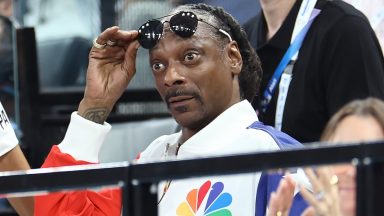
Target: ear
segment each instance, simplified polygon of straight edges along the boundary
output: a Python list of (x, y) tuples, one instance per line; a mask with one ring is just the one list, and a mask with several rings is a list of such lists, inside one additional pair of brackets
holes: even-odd
[(238, 45), (236, 41), (231, 41), (227, 46), (227, 52), (229, 60), (229, 65), (231, 68), (231, 70), (234, 75), (238, 75), (241, 71), (243, 62), (242, 59), (242, 58)]

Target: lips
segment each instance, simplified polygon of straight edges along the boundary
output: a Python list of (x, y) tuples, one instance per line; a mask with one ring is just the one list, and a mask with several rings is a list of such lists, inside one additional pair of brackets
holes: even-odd
[(190, 107), (192, 102), (196, 100), (197, 102), (201, 101), (201, 97), (200, 96), (197, 92), (192, 89), (186, 90), (188, 89), (180, 88), (169, 88), (166, 93), (164, 98), (169, 109), (176, 111), (183, 112), (184, 112), (190, 109), (187, 108)]
[(356, 190), (355, 186), (339, 186), (338, 190), (339, 189), (341, 191), (355, 191)]
[(183, 96), (178, 96), (170, 97), (168, 100), (168, 104), (176, 103), (179, 102), (181, 102), (192, 99), (195, 97), (188, 95), (181, 95)]
[(354, 179), (349, 179), (351, 180), (346, 181), (342, 179), (341, 180), (338, 184), (338, 188), (340, 192), (347, 192), (347, 193), (351, 192), (355, 192), (356, 190), (356, 185), (354, 181)]

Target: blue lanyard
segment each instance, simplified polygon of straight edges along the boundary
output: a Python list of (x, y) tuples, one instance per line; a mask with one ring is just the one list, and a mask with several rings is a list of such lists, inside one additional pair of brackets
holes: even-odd
[(321, 11), (317, 10), (313, 10), (314, 15), (311, 18), (302, 29), (291, 44), (277, 67), (264, 92), (263, 93), (263, 97), (261, 101), (261, 111), (264, 112), (266, 111), (271, 100), (274, 92), (282, 74), (287, 65), (289, 64), (292, 58), (297, 52), (300, 48), (305, 37), (305, 36), (309, 29), (315, 18), (319, 13)]

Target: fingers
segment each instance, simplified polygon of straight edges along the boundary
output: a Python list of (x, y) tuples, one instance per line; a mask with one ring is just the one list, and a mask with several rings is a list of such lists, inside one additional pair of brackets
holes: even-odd
[(285, 179), (287, 183), (287, 188), (285, 197), (291, 196), (292, 197), (293, 197), (296, 185), (296, 183), (290, 176), (286, 176)]
[(311, 206), (315, 206), (317, 203), (317, 198), (306, 188), (302, 186), (300, 186), (300, 192), (303, 197)]
[[(138, 33), (137, 31), (127, 31), (121, 30), (116, 25), (112, 27), (108, 28), (104, 31), (94, 40), (92, 50), (91, 48), (90, 57), (96, 59), (105, 59), (109, 62), (122, 62), (126, 57), (127, 54), (131, 57), (135, 57), (137, 48), (135, 49), (128, 49), (129, 46), (137, 47), (139, 46), (137, 41)], [(130, 60), (135, 60), (135, 58), (130, 58)]]
[(127, 47), (127, 51), (125, 53), (124, 61), (122, 65), (123, 69), (123, 70), (127, 72), (129, 77), (132, 77), (136, 71), (136, 66), (135, 68), (136, 61), (135, 61), (137, 54), (138, 49), (140, 45), (137, 41), (136, 41), (132, 43)]
[(293, 199), (295, 187), (295, 183), (293, 181), (290, 177), (286, 177), (280, 181), (280, 184), (277, 190), (277, 196), (279, 197), (280, 205), (280, 210), (283, 210), (290, 209)]
[[(309, 203), (312, 209), (307, 211), (313, 212), (316, 214), (314, 215), (324, 216), (338, 216), (333, 214), (332, 213), (332, 206), (329, 206), (329, 203), (323, 202), (323, 200), (321, 200), (317, 199), (314, 195), (305, 188), (304, 187), (300, 187), (300, 192), (305, 200)], [(309, 215), (313, 215), (314, 214), (307, 214)]]
[(105, 46), (107, 45), (108, 39), (109, 41), (111, 37), (112, 39), (112, 35), (113, 35), (119, 30), (117, 26), (113, 26), (113, 27), (108, 28), (97, 37), (94, 41), (94, 48), (101, 49), (105, 48)]
[(135, 30), (131, 31), (127, 31), (121, 30), (117, 26), (113, 26), (113, 27), (108, 28), (99, 35), (94, 42), (94, 44), (93, 48), (99, 49), (99, 50), (103, 49), (107, 47), (112, 47), (116, 46), (125, 47), (129, 45), (132, 42), (136, 40), (138, 36), (138, 32)]
[(325, 167), (321, 167), (317, 169), (317, 172), (322, 185), (327, 189), (331, 188), (331, 183), (330, 181), (332, 174), (329, 168)]
[(304, 171), (309, 179), (311, 183), (312, 187), (314, 193), (318, 193), (322, 191), (323, 191), (323, 187), (321, 183), (318, 179), (315, 173), (312, 169), (308, 168), (305, 168)]
[(268, 210), (269, 208), (269, 215), (274, 216), (278, 215), (282, 216), (286, 216), (289, 215), (290, 210), (292, 203), (294, 195), (295, 186), (295, 182), (289, 177), (285, 177), (285, 178), (281, 180), (278, 187), (276, 192), (271, 193)]
[(124, 69), (130, 70), (130, 72), (135, 71), (135, 63), (137, 52), (137, 50), (140, 46), (137, 40), (138, 32), (134, 30), (132, 31), (127, 31), (121, 30), (116, 26), (108, 28), (104, 31), (94, 40), (94, 44), (91, 50), (90, 55), (90, 59), (94, 64), (103, 65), (110, 64), (115, 66), (120, 65)]
[(268, 211), (268, 216), (276, 216), (280, 206), (278, 205), (280, 205), (279, 200), (276, 194), (276, 192), (272, 192), (270, 196)]
[(310, 206), (314, 209), (310, 211), (315, 211), (317, 216), (318, 215), (328, 215), (326, 214), (327, 210), (327, 207), (322, 201), (326, 195), (327, 194), (324, 194), (323, 186), (316, 175), (312, 169), (305, 169), (305, 173), (306, 173), (312, 185), (313, 191), (315, 193), (311, 193), (308, 189), (303, 186), (300, 186), (300, 192), (303, 197), (310, 205)]
[(135, 30), (131, 31), (126, 31), (120, 30), (116, 32), (111, 39), (118, 42), (121, 42), (121, 44), (118, 43), (118, 45), (123, 46), (121, 45), (127, 44), (135, 40), (137, 40), (138, 36), (138, 31)]
[(337, 183), (337, 177), (332, 174), (331, 170), (327, 167), (321, 167), (316, 170), (316, 174), (312, 169), (305, 169), (305, 172), (311, 183), (313, 188), (313, 194), (308, 189), (303, 186), (300, 186), (300, 191), (304, 199), (311, 205), (313, 210), (307, 210), (310, 211), (315, 211), (317, 215), (321, 215), (325, 216), (332, 215), (340, 215), (339, 205), (339, 201)]

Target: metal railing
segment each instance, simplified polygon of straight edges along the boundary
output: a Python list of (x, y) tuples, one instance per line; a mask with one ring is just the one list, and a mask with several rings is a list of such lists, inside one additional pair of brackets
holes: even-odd
[(369, 144), (355, 143), (344, 145), (326, 145), (326, 143), (319, 143), (300, 149), (285, 150), (269, 152), (263, 152), (217, 157), (137, 164), (126, 162), (79, 166), (30, 170), (25, 172), (4, 172), (0, 174), (0, 194), (17, 195), (23, 195), (35, 192), (87, 189), (102, 186), (117, 186), (123, 188), (123, 215), (157, 215), (157, 191), (156, 186), (159, 181), (170, 179), (181, 179), (191, 177), (234, 174), (289, 168), (340, 163), (353, 161), (357, 168), (357, 215), (380, 215), (379, 211), (381, 196), (384, 191), (383, 181), (384, 177), (384, 142), (374, 142)]

